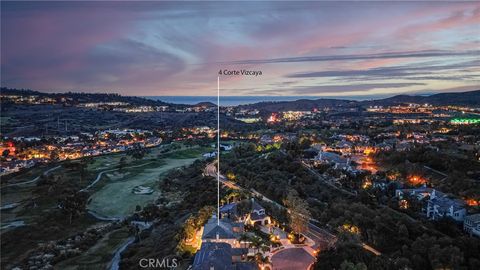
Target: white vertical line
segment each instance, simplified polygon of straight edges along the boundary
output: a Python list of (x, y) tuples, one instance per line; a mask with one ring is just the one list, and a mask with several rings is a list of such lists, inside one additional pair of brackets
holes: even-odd
[(217, 78), (217, 225), (219, 225), (220, 213), (220, 98), (219, 79), (219, 75)]

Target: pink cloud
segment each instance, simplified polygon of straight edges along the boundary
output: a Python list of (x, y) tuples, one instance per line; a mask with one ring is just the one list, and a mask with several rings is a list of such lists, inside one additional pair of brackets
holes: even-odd
[(473, 9), (474, 10), (468, 9), (462, 10), (451, 13), (446, 17), (436, 20), (428, 22), (418, 23), (412, 24), (401, 29), (395, 34), (399, 38), (407, 38), (415, 36), (424, 33), (430, 33), (438, 31), (447, 30), (461, 27), (472, 26), (478, 26), (480, 23), (480, 5), (477, 5), (477, 8)]

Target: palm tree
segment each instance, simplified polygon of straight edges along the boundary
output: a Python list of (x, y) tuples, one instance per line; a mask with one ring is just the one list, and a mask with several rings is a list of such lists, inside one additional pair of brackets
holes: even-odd
[(255, 254), (258, 253), (259, 248), (260, 248), (263, 243), (263, 241), (260, 237), (256, 236), (252, 238), (251, 237), (251, 241), (250, 245), (255, 249)]
[(269, 246), (264, 243), (263, 242), (260, 248), (264, 254), (269, 251), (270, 251), (270, 246)]
[(249, 239), (248, 235), (244, 233), (243, 234), (242, 233), (238, 239), (238, 240), (241, 244), (243, 241), (244, 247), (245, 249), (246, 247), (246, 243)]
[(269, 257), (268, 256), (264, 256), (261, 254), (259, 252), (256, 256), (256, 261), (258, 265), (260, 265), (265, 266), (265, 265), (270, 263)]

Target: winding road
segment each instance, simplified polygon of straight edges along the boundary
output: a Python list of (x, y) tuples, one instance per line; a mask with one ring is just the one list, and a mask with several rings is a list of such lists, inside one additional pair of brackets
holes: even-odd
[[(125, 251), (128, 246), (135, 242), (135, 237), (132, 236), (127, 239), (115, 252), (111, 262), (110, 263), (110, 270), (119, 270), (119, 266), (121, 259), (121, 254)], [(143, 223), (145, 222), (132, 221), (131, 224), (138, 226), (139, 229), (140, 227), (140, 231), (142, 231), (148, 229), (152, 226), (152, 222)]]
[(110, 270), (118, 270), (121, 258), (121, 253), (130, 245), (135, 242), (135, 237), (129, 237), (125, 243), (117, 249), (112, 260), (110, 264)]

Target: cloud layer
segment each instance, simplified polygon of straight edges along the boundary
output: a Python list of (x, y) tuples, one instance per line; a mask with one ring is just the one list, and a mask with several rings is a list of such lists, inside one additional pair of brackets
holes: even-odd
[(261, 70), (264, 75), (257, 77), (221, 77), (222, 93), (226, 95), (250, 95), (379, 96), (430, 91), (436, 92), (479, 89), (480, 4), (473, 2), (230, 2), (223, 3), (205, 2), (6, 2), (2, 1), (1, 14), (1, 86), (36, 89), (46, 91), (110, 91), (133, 95), (215, 95), (216, 77), (220, 69), (242, 69)]

